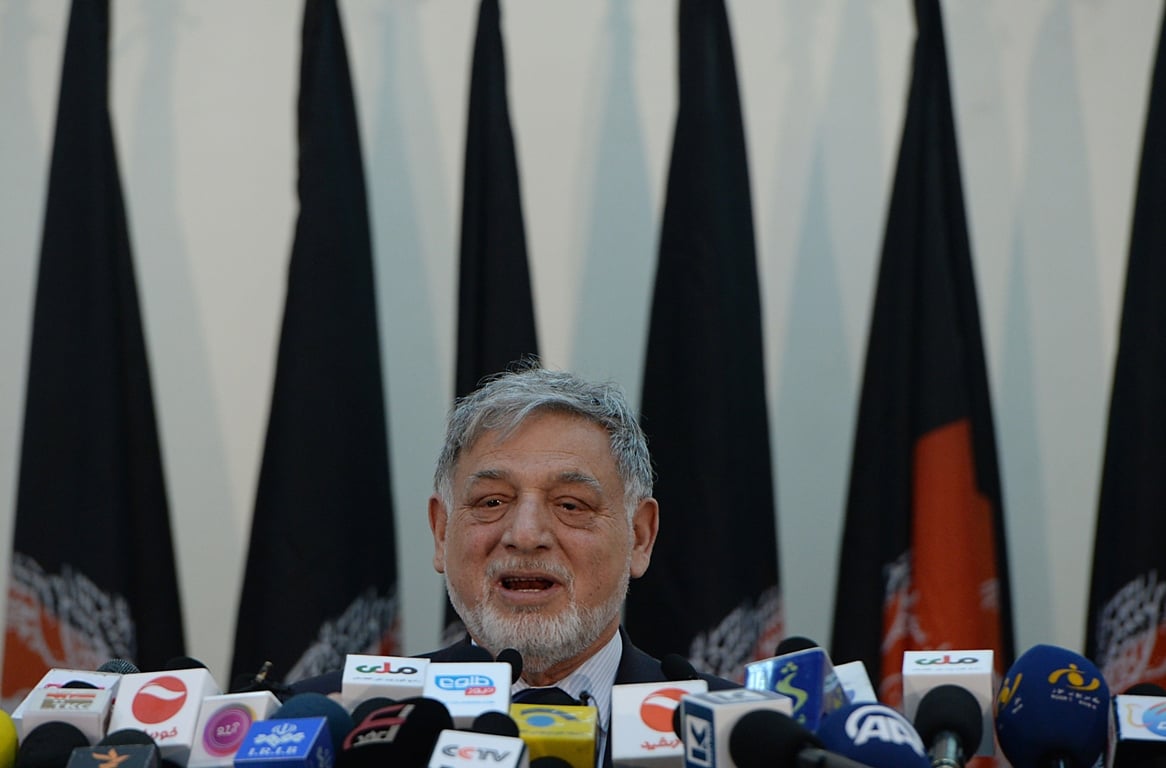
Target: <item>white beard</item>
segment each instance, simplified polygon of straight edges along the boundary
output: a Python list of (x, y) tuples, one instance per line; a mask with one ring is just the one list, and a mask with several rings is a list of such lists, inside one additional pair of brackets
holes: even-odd
[[(629, 562), (622, 575), (620, 584), (608, 601), (591, 608), (581, 610), (575, 598), (573, 575), (556, 564), (532, 560), (515, 560), (493, 564), (488, 568), (475, 606), (471, 607), (455, 592), (450, 579), (445, 580), (450, 601), (471, 635), (479, 644), (495, 653), (506, 648), (518, 649), (522, 657), (524, 673), (539, 675), (556, 665), (580, 655), (593, 644), (619, 614), (628, 589), (630, 564), (630, 552)], [(507, 570), (531, 570), (544, 572), (555, 577), (568, 592), (568, 607), (554, 614), (544, 613), (541, 607), (502, 609), (491, 600), (493, 584), (498, 574)]]

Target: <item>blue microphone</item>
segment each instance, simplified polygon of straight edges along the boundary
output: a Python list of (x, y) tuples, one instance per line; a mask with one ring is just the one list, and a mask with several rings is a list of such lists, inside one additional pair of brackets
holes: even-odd
[(826, 749), (872, 768), (931, 768), (932, 764), (926, 753), (922, 738), (908, 720), (896, 710), (882, 704), (859, 703), (847, 705), (826, 715), (816, 735)]
[(997, 696), (995, 726), (998, 744), (1013, 768), (1088, 768), (1095, 764), (1106, 748), (1110, 697), (1108, 686), (1097, 667), (1083, 656), (1066, 649), (1049, 645), (1036, 645), (1020, 656), (1008, 671)]

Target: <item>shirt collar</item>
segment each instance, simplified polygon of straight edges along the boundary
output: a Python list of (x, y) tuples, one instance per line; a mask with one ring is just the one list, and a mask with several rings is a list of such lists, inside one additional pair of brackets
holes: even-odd
[[(585, 704), (596, 707), (598, 724), (603, 733), (607, 735), (610, 721), (612, 690), (622, 653), (622, 639), (618, 630), (609, 641), (568, 676), (553, 684)], [(525, 680), (521, 679), (512, 685), (512, 695), (531, 687)]]

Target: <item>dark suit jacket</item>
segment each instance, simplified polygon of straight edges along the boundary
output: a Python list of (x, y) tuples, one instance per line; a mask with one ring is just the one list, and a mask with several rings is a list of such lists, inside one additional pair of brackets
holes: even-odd
[[(619, 630), (623, 645), (621, 658), (615, 675), (615, 684), (666, 682), (659, 660), (640, 650), (632, 644), (622, 625)], [(326, 694), (339, 691), (341, 687), (342, 672), (336, 671), (298, 682), (291, 686), (293, 693), (312, 691)], [(461, 651), (469, 644), (468, 636), (460, 642), (419, 656), (439, 663), (463, 658)], [(742, 687), (736, 683), (716, 676), (698, 673), (708, 684), (710, 690), (722, 690)], [(603, 767), (611, 768), (612, 764), (610, 733), (607, 739)]]

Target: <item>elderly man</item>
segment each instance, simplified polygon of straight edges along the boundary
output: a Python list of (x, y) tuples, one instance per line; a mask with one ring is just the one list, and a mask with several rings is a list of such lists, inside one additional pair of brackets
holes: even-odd
[[(530, 696), (529, 688), (551, 688), (597, 707), (601, 726), (600, 765), (610, 764), (609, 741), (612, 685), (666, 680), (660, 661), (634, 647), (620, 626), (620, 613), (630, 580), (643, 574), (648, 567), (659, 524), (659, 507), (652, 495), (652, 472), (646, 440), (623, 394), (612, 384), (593, 384), (565, 372), (530, 368), (498, 376), (458, 402), (450, 413), (444, 447), (438, 461), (428, 515), (434, 541), (434, 568), (445, 575), (451, 602), (469, 631), (465, 641), (426, 655), (437, 661), (456, 659), (471, 642), (495, 655), (505, 648), (516, 648), (523, 657), (523, 673), (511, 692), (519, 698)], [(727, 688), (735, 684), (707, 676), (711, 688)]]

